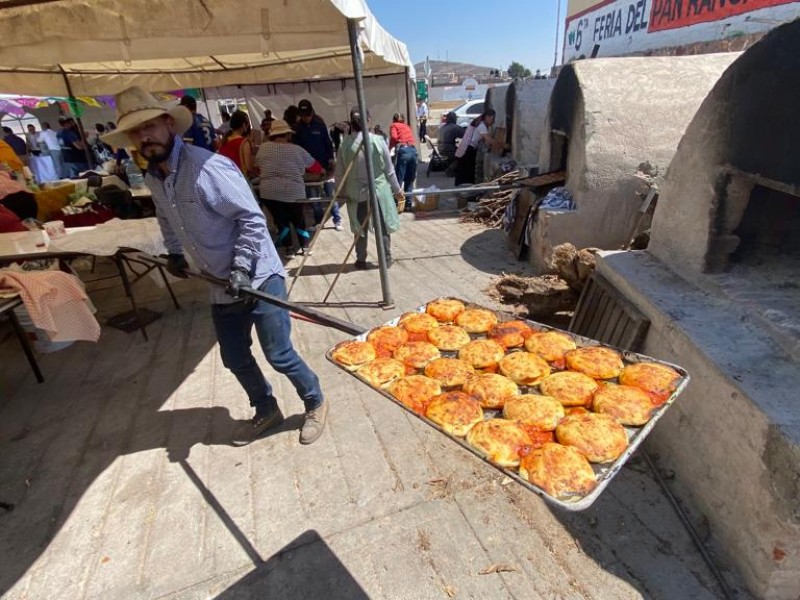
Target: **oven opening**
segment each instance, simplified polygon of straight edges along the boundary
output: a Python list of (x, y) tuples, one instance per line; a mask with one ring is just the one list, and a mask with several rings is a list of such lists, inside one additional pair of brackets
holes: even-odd
[(772, 189), (763, 185), (754, 185), (750, 194), (748, 202), (738, 226), (732, 233), (739, 238), (738, 248), (730, 255), (731, 265), (740, 264), (758, 266), (800, 257), (800, 197), (783, 190)]

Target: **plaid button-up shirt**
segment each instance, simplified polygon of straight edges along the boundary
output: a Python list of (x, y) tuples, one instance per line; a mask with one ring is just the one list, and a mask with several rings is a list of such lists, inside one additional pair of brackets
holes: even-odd
[[(179, 136), (175, 136), (173, 149), (168, 161), (169, 173), (164, 177), (157, 171), (151, 169), (146, 176), (146, 182), (152, 193), (158, 221), (163, 234), (165, 245), (170, 253), (188, 253), (197, 267), (216, 277), (227, 280), (233, 267), (245, 269), (250, 275), (253, 287), (257, 287), (273, 274), (285, 275), (283, 266), (268, 232), (265, 218), (257, 203), (247, 182), (233, 162), (222, 156), (194, 146), (184, 144)], [(225, 294), (221, 287), (211, 286), (211, 303), (229, 303), (235, 300)]]

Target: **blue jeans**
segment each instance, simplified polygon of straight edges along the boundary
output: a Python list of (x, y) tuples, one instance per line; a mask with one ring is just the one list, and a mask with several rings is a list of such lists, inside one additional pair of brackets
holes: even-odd
[[(290, 316), (287, 310), (263, 301), (257, 301), (254, 306), (244, 301), (230, 304), (213, 304), (211, 308), (212, 318), (219, 343), (223, 365), (233, 373), (248, 395), (250, 404), (260, 415), (271, 415), (279, 408), (271, 386), (264, 376), (251, 352), (253, 325), (266, 359), (276, 371), (285, 375), (291, 382), (305, 405), (306, 412), (322, 405), (323, 397), (317, 376), (306, 364), (293, 347), (290, 337), (291, 329)], [(279, 275), (273, 275), (259, 287), (261, 291), (283, 299), (287, 297), (284, 279)]]
[[(327, 206), (327, 202), (318, 202), (312, 204), (314, 220), (315, 225), (321, 224)], [(337, 201), (333, 206), (331, 213), (334, 225), (341, 223), (340, 209)], [(332, 197), (334, 190), (334, 185), (330, 182), (323, 182), (323, 188), (324, 196), (328, 198)], [(307, 197), (310, 198), (314, 197), (312, 194), (312, 188), (307, 188)]]
[(396, 165), (395, 170), (399, 182), (403, 187), (404, 192), (411, 192), (413, 189), (413, 183), (416, 177), (417, 165), (417, 152), (415, 147), (411, 146), (402, 146), (397, 149), (396, 156)]

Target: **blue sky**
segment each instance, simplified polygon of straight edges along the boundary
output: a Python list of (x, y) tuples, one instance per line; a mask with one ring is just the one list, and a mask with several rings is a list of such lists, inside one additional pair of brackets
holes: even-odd
[[(432, 60), (450, 60), (506, 69), (512, 61), (520, 62), (533, 71), (538, 68), (544, 70), (552, 67), (555, 45), (557, 0), (461, 0), (367, 0), (368, 5), (379, 21), (391, 34), (407, 44), (414, 64), (424, 60), (427, 54)], [(561, 56), (564, 16), (568, 0), (562, 0), (559, 23), (559, 63)]]

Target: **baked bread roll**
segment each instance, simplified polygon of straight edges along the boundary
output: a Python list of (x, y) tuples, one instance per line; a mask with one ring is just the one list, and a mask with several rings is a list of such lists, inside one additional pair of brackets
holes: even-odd
[(518, 422), (525, 426), (540, 431), (553, 431), (561, 420), (565, 417), (565, 410), (562, 404), (556, 399), (548, 396), (529, 394), (511, 396), (506, 399), (503, 409), (504, 418)]
[(625, 367), (619, 377), (620, 384), (633, 386), (643, 390), (650, 396), (653, 403), (658, 406), (664, 404), (676, 389), (681, 376), (678, 372), (668, 366), (656, 363), (635, 363)]
[(359, 368), (377, 358), (377, 354), (375, 348), (369, 342), (352, 340), (339, 343), (334, 348), (331, 355), (334, 361), (351, 371)]
[(595, 379), (611, 379), (619, 376), (624, 367), (621, 355), (613, 349), (599, 346), (589, 346), (566, 352), (566, 366), (571, 370), (583, 373)]
[(454, 325), (442, 325), (428, 331), (428, 340), (435, 346), (441, 350), (446, 351), (457, 351), (471, 341), (469, 334), (462, 328)]
[(517, 423), (503, 419), (490, 419), (481, 421), (473, 426), (466, 435), (466, 442), (493, 463), (506, 468), (517, 468), (520, 463), (520, 450), (531, 445), (531, 441), (525, 430)]
[(471, 365), (476, 369), (486, 369), (495, 367), (498, 363), (505, 355), (505, 349), (496, 341), (489, 339), (480, 339), (471, 341), (458, 350), (458, 357)]
[(385, 357), (391, 357), (393, 352), (402, 344), (408, 341), (408, 333), (404, 328), (389, 326), (381, 326), (370, 331), (367, 336), (367, 341), (374, 346), (378, 355)]
[(406, 374), (406, 366), (400, 361), (393, 358), (376, 358), (376, 359), (358, 369), (357, 373), (371, 385), (377, 388), (382, 388), (389, 385)]
[(434, 360), (427, 364), (424, 370), (425, 375), (438, 380), (444, 388), (448, 388), (462, 386), (472, 377), (475, 375), (474, 369), (467, 363), (458, 359), (442, 357)]
[(437, 321), (445, 323), (452, 323), (458, 315), (465, 310), (465, 305), (459, 300), (448, 298), (441, 298), (431, 302), (426, 305), (426, 313), (434, 317)]
[(466, 393), (459, 391), (450, 391), (434, 396), (430, 401), (426, 410), (426, 417), (441, 427), (446, 433), (459, 437), (464, 437), (472, 427), (483, 420), (483, 413), (477, 401)]
[(554, 443), (546, 443), (540, 448), (532, 451), (521, 459), (519, 470), (520, 476), (540, 488), (552, 497), (563, 499), (572, 496), (584, 496), (593, 490), (597, 483), (596, 476), (590, 464), (582, 454), (573, 448)]
[(549, 332), (535, 333), (526, 339), (524, 346), (527, 351), (538, 355), (558, 368), (564, 368), (565, 364), (565, 355), (567, 351), (576, 349), (576, 345), (572, 337), (565, 333), (554, 331), (547, 331)]
[(407, 407), (416, 413), (424, 416), (429, 402), (432, 397), (441, 393), (441, 386), (437, 380), (421, 375), (412, 375), (399, 378), (389, 386), (389, 393), (395, 398)]
[(496, 374), (482, 374), (472, 378), (463, 385), (463, 391), (475, 397), (483, 408), (488, 409), (498, 409), (503, 408), (507, 398), (519, 394), (519, 389), (517, 385), (507, 377)]
[(485, 333), (494, 325), (498, 322), (496, 314), (490, 310), (477, 308), (467, 309), (457, 315), (455, 319), (455, 323), (470, 333)]
[(623, 425), (636, 426), (641, 426), (647, 423), (650, 418), (655, 407), (647, 393), (640, 389), (632, 386), (609, 383), (603, 383), (594, 395), (593, 408), (595, 412), (609, 415)]
[(498, 364), (500, 373), (508, 377), (518, 384), (529, 386), (535, 385), (550, 374), (550, 367), (546, 361), (537, 355), (522, 351), (511, 353), (505, 356)]
[(587, 375), (571, 371), (564, 371), (551, 374), (540, 382), (539, 387), (542, 394), (556, 398), (566, 407), (581, 406), (586, 407), (591, 406), (593, 396), (599, 385), (596, 381)]
[(416, 341), (414, 342), (407, 342), (398, 347), (393, 353), (393, 357), (403, 362), (408, 366), (414, 369), (423, 369), (428, 363), (437, 358), (441, 358), (441, 351), (428, 341)]
[(557, 440), (563, 445), (573, 447), (586, 457), (591, 463), (605, 463), (614, 461), (624, 452), (628, 445), (627, 433), (622, 425), (608, 415), (595, 413), (587, 413), (567, 416), (559, 423), (556, 429)]
[(516, 320), (498, 323), (490, 328), (487, 335), (491, 339), (495, 340), (506, 348), (513, 348), (522, 346), (526, 338), (532, 334), (533, 330), (528, 324), (523, 321)]

